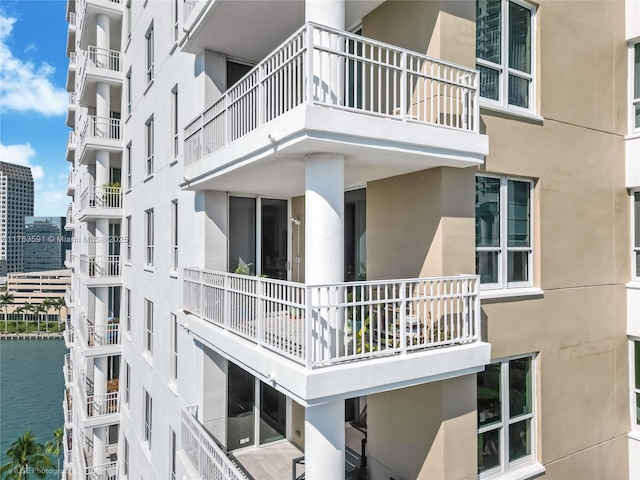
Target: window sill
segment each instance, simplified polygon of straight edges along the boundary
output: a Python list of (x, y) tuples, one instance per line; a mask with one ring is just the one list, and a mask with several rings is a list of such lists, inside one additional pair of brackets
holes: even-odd
[(128, 267), (132, 267), (132, 263), (129, 261), (125, 261), (124, 264), (124, 266)]
[(128, 125), (128, 123), (132, 117), (132, 115), (130, 111), (127, 115), (127, 116), (124, 122), (126, 126), (127, 123)]
[(179, 159), (179, 157), (175, 157), (169, 164), (169, 167), (171, 167), (177, 164)]
[(149, 174), (143, 181), (143, 183), (145, 183), (151, 180), (151, 178), (152, 180), (154, 176), (153, 174)]
[(509, 480), (524, 480), (533, 478), (544, 474), (546, 470), (542, 464), (536, 462), (536, 463), (514, 469), (507, 472), (484, 477), (482, 476), (478, 477), (484, 480), (490, 479)]
[(496, 104), (486, 103), (481, 100), (480, 105), (481, 113), (497, 113), (502, 114), (506, 116), (512, 117), (516, 117), (531, 121), (538, 123), (543, 123), (544, 119), (542, 116), (534, 113), (523, 110), (517, 109), (513, 109)]
[(128, 190), (125, 190), (124, 194), (127, 195), (131, 193), (132, 191), (132, 190), (129, 186), (129, 188), (126, 189)]
[(177, 48), (178, 46), (178, 41), (174, 42), (172, 47), (171, 48), (169, 52), (169, 55), (172, 55)]
[(178, 272), (174, 271), (170, 271), (169, 273), (169, 277), (174, 279), (178, 279)]
[(632, 440), (640, 442), (640, 430), (636, 429), (632, 429), (628, 434), (628, 438)]
[(155, 271), (155, 270), (152, 265), (148, 265), (143, 267), (143, 270), (147, 272), (154, 273)]
[(146, 95), (147, 93), (153, 85), (154, 83), (154, 79), (151, 79), (147, 84), (147, 85), (143, 93), (143, 95)]
[(480, 290), (480, 300), (487, 300), (508, 298), (531, 297), (540, 297), (544, 296), (544, 292), (542, 289), (534, 287), (523, 287), (519, 288), (498, 289), (492, 290)]
[(633, 280), (630, 282), (626, 284), (626, 288), (629, 289), (640, 290), (640, 279), (636, 279), (638, 280)]
[(640, 131), (636, 132), (633, 132), (627, 135), (625, 135), (624, 139), (627, 140), (640, 139)]
[(127, 36), (127, 39), (126, 44), (124, 49), (124, 53), (126, 54), (129, 47), (131, 43), (131, 36), (130, 32)]

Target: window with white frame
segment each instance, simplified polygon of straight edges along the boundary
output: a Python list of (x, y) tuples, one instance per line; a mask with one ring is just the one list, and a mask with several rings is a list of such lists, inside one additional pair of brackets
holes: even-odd
[(178, 354), (178, 346), (177, 342), (178, 336), (178, 324), (176, 315), (174, 313), (170, 313), (170, 326), (171, 330), (170, 335), (171, 348), (170, 367), (170, 377), (171, 381), (175, 381), (177, 378)]
[(632, 48), (633, 64), (633, 81), (632, 104), (631, 110), (633, 119), (632, 123), (634, 130), (640, 130), (640, 43), (636, 43)]
[(145, 316), (145, 329), (144, 344), (145, 350), (151, 354), (153, 354), (153, 303), (147, 299), (144, 300)]
[(126, 180), (126, 188), (129, 189), (132, 187), (132, 142), (129, 142), (126, 147), (126, 151), (125, 153), (126, 157), (125, 162), (126, 160), (126, 171), (127, 175)]
[(172, 259), (171, 268), (173, 271), (177, 271), (178, 267), (178, 203), (177, 199), (171, 202), (171, 255)]
[(476, 0), (476, 46), (477, 68), (480, 74), (480, 97), (503, 107), (514, 107), (530, 110), (534, 108), (535, 13), (535, 7), (520, 0)]
[(127, 114), (131, 114), (132, 108), (132, 69), (130, 68), (127, 73), (126, 76), (127, 108)]
[(147, 176), (153, 174), (154, 170), (154, 118), (152, 115), (145, 124), (146, 150), (146, 172)]
[(634, 407), (634, 412), (632, 420), (632, 423), (636, 429), (640, 429), (640, 339), (632, 342), (633, 356), (632, 363), (633, 361), (632, 368), (633, 373), (632, 396), (633, 396), (632, 403)]
[(131, 38), (132, 24), (132, 17), (131, 6), (132, 0), (128, 0), (126, 3), (126, 18), (127, 38), (129, 39)]
[(124, 456), (123, 465), (123, 473), (126, 477), (129, 473), (129, 444), (126, 435), (123, 435), (123, 458)]
[(152, 429), (152, 416), (153, 404), (152, 398), (148, 392), (144, 389), (144, 439), (148, 444), (148, 448), (151, 449)]
[(638, 191), (633, 193), (633, 226), (634, 230), (633, 239), (633, 250), (632, 254), (633, 260), (633, 268), (632, 266), (633, 275), (636, 280), (640, 280), (640, 191)]
[(127, 288), (124, 289), (125, 303), (125, 331), (130, 334), (131, 328), (131, 290)]
[(176, 460), (177, 448), (177, 437), (175, 432), (170, 427), (171, 456), (171, 460), (170, 479), (175, 480), (176, 478), (176, 468), (177, 464)]
[(533, 181), (507, 177), (476, 175), (476, 272), (480, 277), (483, 288), (505, 288), (530, 286), (532, 279), (532, 197)]
[(147, 78), (147, 84), (153, 80), (154, 76), (154, 27), (152, 22), (150, 26), (145, 35), (146, 43), (146, 56)]
[(131, 263), (131, 216), (127, 216), (125, 220), (125, 248), (126, 261)]
[(173, 157), (177, 159), (179, 152), (179, 129), (178, 110), (179, 106), (178, 101), (178, 85), (175, 85), (171, 92), (172, 94), (172, 117), (171, 121), (172, 127), (172, 143)]
[(174, 42), (178, 42), (179, 38), (179, 8), (180, 0), (173, 0), (173, 7), (172, 11), (173, 15), (173, 32)]
[(154, 213), (153, 209), (145, 211), (145, 227), (146, 247), (145, 264), (148, 266), (153, 266), (154, 260)]
[(484, 371), (477, 374), (478, 454), (478, 472), (481, 477), (512, 471), (521, 466), (529, 465), (535, 462), (535, 430), (535, 356), (525, 356), (521, 357), (506, 359), (487, 365)]
[(131, 375), (131, 368), (129, 364), (125, 362), (125, 380), (124, 399), (124, 403), (128, 406), (130, 402), (130, 397)]

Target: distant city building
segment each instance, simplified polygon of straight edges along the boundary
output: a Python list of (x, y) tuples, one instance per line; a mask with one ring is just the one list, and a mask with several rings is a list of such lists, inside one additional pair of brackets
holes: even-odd
[[(69, 299), (70, 292), (71, 274), (70, 270), (64, 269), (54, 271), (23, 273), (16, 273), (10, 274), (6, 280), (6, 291), (13, 296), (13, 300), (11, 304), (7, 306), (7, 313), (12, 314), (16, 308), (22, 306), (26, 303), (33, 305), (41, 305), (46, 298), (51, 301), (61, 298)], [(53, 315), (58, 313), (57, 307), (50, 307), (46, 313)], [(62, 318), (66, 319), (66, 306), (62, 311)], [(4, 307), (2, 311), (4, 314)]]
[(72, 237), (71, 232), (65, 230), (66, 217), (34, 217), (30, 216), (25, 218), (23, 250), (23, 272), (40, 272), (64, 269), (65, 256), (66, 250), (70, 248)]
[(4, 276), (8, 273), (15, 272), (23, 272), (23, 243), (21, 238), (24, 231), (24, 220), (26, 216), (32, 216), (34, 212), (34, 184), (30, 168), (0, 161), (0, 276)]

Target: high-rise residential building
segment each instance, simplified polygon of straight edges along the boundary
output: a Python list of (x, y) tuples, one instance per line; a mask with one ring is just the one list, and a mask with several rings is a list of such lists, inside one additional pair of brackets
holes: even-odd
[(473, 0), (394, 1), (386, 0), (187, 1), (67, 0), (69, 116), (70, 204), (66, 228), (74, 231), (70, 323), (64, 335), (71, 352), (65, 365), (65, 467), (72, 478), (228, 478), (333, 480), (355, 478), (388, 479), (638, 478), (640, 472), (640, 274), (638, 270), (640, 210), (639, 61), (640, 13), (637, 1)]
[(23, 245), (24, 221), (25, 217), (33, 215), (34, 201), (34, 184), (30, 168), (0, 160), (0, 276), (4, 276), (8, 273), (15, 272), (23, 272)]
[(23, 272), (38, 272), (64, 269), (67, 255), (67, 251), (71, 252), (72, 233), (65, 229), (66, 217), (32, 217), (25, 217), (23, 252)]

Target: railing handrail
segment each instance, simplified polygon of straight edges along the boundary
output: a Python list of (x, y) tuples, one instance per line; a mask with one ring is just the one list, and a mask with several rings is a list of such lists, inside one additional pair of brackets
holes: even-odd
[(182, 414), (182, 449), (202, 478), (223, 478), (227, 480), (246, 480), (247, 476), (230, 460), (226, 454), (211, 437), (195, 416), (193, 406), (183, 407)]
[[(477, 70), (379, 41), (309, 22), (305, 24), (253, 68), (217, 100), (184, 127), (184, 142), (195, 142), (191, 137), (200, 132), (207, 123), (219, 118), (214, 142), (207, 143), (204, 154), (199, 139), (185, 151), (198, 150), (194, 159), (187, 153), (186, 164), (190, 164), (303, 103), (340, 108), (376, 116), (439, 126), (472, 132), (478, 132), (478, 74)], [(334, 61), (362, 69), (369, 66), (381, 69), (384, 75), (393, 77), (378, 86), (372, 75), (368, 77), (362, 72), (356, 74), (361, 82), (367, 77), (369, 84), (353, 84), (349, 100), (336, 96), (314, 93), (314, 72), (314, 57), (318, 55), (326, 55)], [(342, 44), (361, 45), (361, 51), (331, 47), (316, 38), (315, 32), (337, 36)], [(386, 95), (378, 98), (364, 98), (368, 88), (385, 89)], [(282, 95), (281, 103), (269, 106), (265, 91), (273, 95)], [(287, 70), (291, 85), (272, 80), (283, 72), (287, 78)], [(418, 82), (425, 91), (415, 91), (411, 84)], [(371, 52), (382, 49), (385, 53), (384, 59), (381, 51), (376, 55)], [(330, 67), (322, 67), (329, 70), (326, 74), (334, 75)], [(297, 89), (292, 98), (290, 88)], [(338, 81), (347, 82), (346, 77)], [(269, 115), (264, 114), (269, 108)]]
[(184, 309), (199, 316), (206, 321), (310, 368), (352, 360), (389, 355), (423, 349), (472, 343), (480, 340), (479, 275), (474, 275), (342, 282), (319, 285), (303, 284), (267, 278), (191, 268), (183, 268)]

